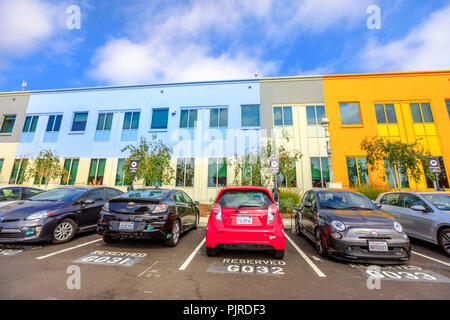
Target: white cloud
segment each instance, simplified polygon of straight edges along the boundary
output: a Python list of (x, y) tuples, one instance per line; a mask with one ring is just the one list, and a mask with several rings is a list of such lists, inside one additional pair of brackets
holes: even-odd
[[(170, 6), (160, 12), (149, 10), (142, 14), (142, 7), (134, 15), (127, 8), (127, 16), (133, 17), (127, 23), (129, 36), (109, 40), (104, 46), (98, 48), (92, 60), (92, 65), (88, 73), (91, 78), (110, 84), (131, 84), (140, 83), (248, 78), (257, 73), (261, 75), (269, 75), (277, 72), (279, 62), (263, 59), (261, 54), (274, 38), (287, 36), (298, 37), (301, 30), (312, 30), (318, 32), (335, 27), (335, 23), (365, 19), (365, 4), (369, 0), (284, 0), (223, 0), (198, 0), (182, 5)], [(248, 34), (256, 33), (257, 41), (249, 41)]]
[(426, 21), (419, 25), (407, 35), (403, 38), (389, 42), (385, 44), (381, 44), (375, 39), (370, 40), (360, 55), (361, 65), (364, 70), (369, 71), (404, 71), (423, 70), (446, 69), (450, 69), (450, 5), (449, 5), (431, 14)]

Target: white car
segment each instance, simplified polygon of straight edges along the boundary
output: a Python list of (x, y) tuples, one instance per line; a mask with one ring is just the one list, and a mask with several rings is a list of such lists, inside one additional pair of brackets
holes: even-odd
[(9, 204), (15, 201), (21, 200), (25, 200), (29, 198), (39, 194), (46, 191), (41, 189), (32, 187), (12, 185), (5, 185), (0, 187), (0, 208)]

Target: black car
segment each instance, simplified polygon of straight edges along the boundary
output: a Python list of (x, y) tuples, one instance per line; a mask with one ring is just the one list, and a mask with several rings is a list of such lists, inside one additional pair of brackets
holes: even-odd
[(197, 206), (199, 202), (193, 202), (189, 196), (184, 192), (180, 190), (146, 189), (142, 189), (128, 192), (119, 197), (112, 199), (106, 204), (101, 212), (97, 230), (106, 243), (112, 243), (124, 239), (164, 239), (166, 245), (172, 247), (176, 246), (179, 240), (181, 233), (190, 229), (197, 229), (200, 215)]
[(353, 191), (339, 189), (335, 190), (310, 190), (304, 194), (300, 208), (296, 210), (296, 231), (298, 235), (303, 234), (315, 243), (316, 250), (321, 257), (329, 255), (338, 258), (349, 260), (357, 260), (363, 262), (401, 262), (409, 260), (411, 252), (409, 239), (401, 225), (393, 217), (382, 211), (376, 205), (363, 195)]
[(119, 190), (105, 187), (64, 187), (55, 189), (42, 193), (27, 200), (15, 202), (0, 208), (0, 243), (51, 241), (56, 244), (68, 242), (74, 237), (77, 232), (82, 232), (96, 229), (98, 219), (101, 208), (105, 205), (106, 201), (124, 193)]
[(10, 185), (5, 186), (0, 186), (0, 207), (4, 206), (18, 200), (25, 200), (38, 194), (45, 192), (46, 191), (38, 188), (24, 186)]

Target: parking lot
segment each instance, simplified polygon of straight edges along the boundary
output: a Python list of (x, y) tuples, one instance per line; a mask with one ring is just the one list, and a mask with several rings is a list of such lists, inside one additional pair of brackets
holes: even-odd
[(378, 270), (363, 264), (342, 262), (318, 257), (311, 243), (286, 229), (286, 252), (284, 260), (274, 260), (271, 254), (264, 252), (222, 251), (216, 258), (206, 257), (204, 242), (206, 229), (202, 227), (184, 234), (176, 248), (168, 248), (158, 241), (127, 241), (109, 245), (104, 243), (101, 237), (93, 233), (79, 235), (71, 242), (61, 245), (40, 244), (36, 245), (0, 245), (0, 299), (212, 299), (225, 300), (258, 299), (408, 299), (450, 299), (450, 259), (440, 252), (439, 248), (412, 239), (412, 256), (409, 262), (403, 265), (378, 266)]

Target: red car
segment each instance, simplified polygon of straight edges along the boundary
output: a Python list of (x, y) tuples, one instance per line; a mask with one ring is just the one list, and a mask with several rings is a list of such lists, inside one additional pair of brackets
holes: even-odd
[(220, 191), (212, 208), (208, 223), (206, 238), (206, 250), (208, 256), (215, 256), (220, 249), (257, 250), (268, 250), (273, 251), (276, 259), (281, 259), (284, 257), (285, 239), (282, 220), (280, 216), (279, 211), (270, 193), (266, 188), (258, 187), (230, 187), (224, 188)]

